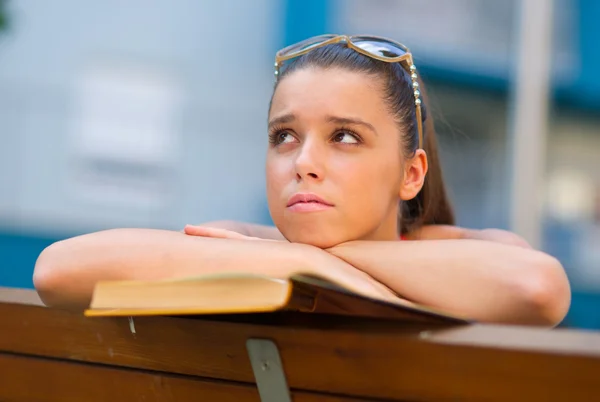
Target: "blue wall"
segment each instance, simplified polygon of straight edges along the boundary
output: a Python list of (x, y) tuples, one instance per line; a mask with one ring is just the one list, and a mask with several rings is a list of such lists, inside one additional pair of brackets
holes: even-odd
[[(574, 64), (580, 67), (577, 78), (571, 82), (560, 86), (556, 85), (553, 89), (554, 98), (559, 104), (583, 109), (600, 110), (600, 47), (597, 42), (600, 36), (600, 2), (596, 0), (575, 0), (570, 4), (577, 9), (575, 27), (578, 27), (576, 53), (578, 60), (573, 60)], [(337, 6), (335, 0), (285, 0), (285, 10), (282, 46), (291, 44), (309, 37), (326, 33), (336, 33), (331, 31), (330, 23), (335, 17), (333, 13)], [(447, 66), (420, 64), (421, 73), (430, 80), (452, 82), (456, 84), (493, 91), (507, 92), (509, 88), (509, 77), (495, 77), (478, 74), (470, 71), (450, 69)]]
[(600, 19), (600, 2), (596, 0), (579, 0), (575, 3), (579, 8), (578, 18), (579, 22), (579, 61), (581, 68), (578, 78), (574, 86), (569, 91), (570, 99), (576, 104), (582, 107), (587, 108), (600, 109), (600, 47), (597, 42), (600, 38), (600, 24), (597, 23)]
[(17, 235), (9, 233), (0, 233), (0, 286), (17, 287), (33, 288), (32, 278), (33, 270), (37, 257), (45, 247), (60, 239), (56, 238), (48, 238), (25, 235)]
[(333, 32), (329, 32), (329, 23), (331, 11), (335, 5), (332, 0), (286, 0), (285, 7), (282, 30), (284, 39), (281, 47), (289, 45), (310, 37)]

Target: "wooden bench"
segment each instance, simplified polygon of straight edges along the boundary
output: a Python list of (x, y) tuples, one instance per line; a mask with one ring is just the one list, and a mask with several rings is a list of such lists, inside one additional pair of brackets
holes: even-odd
[(375, 320), (293, 314), (267, 314), (240, 316), (184, 317), (89, 318), (74, 313), (43, 307), (34, 291), (0, 288), (0, 401), (263, 401), (403, 401), (476, 400), (499, 401), (600, 401), (600, 333), (560, 329), (550, 330), (494, 325), (437, 326)]

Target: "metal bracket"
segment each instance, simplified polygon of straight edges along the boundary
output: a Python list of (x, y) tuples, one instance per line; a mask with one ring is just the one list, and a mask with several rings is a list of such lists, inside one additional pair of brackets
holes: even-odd
[(277, 346), (273, 341), (265, 339), (251, 339), (246, 340), (246, 346), (259, 393), (262, 402), (291, 402), (291, 398), (284, 371)]

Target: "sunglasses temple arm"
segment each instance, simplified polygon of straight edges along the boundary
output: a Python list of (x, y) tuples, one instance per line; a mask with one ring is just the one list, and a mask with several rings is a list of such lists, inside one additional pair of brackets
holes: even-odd
[(416, 111), (417, 128), (418, 132), (418, 149), (422, 149), (423, 147), (423, 130), (422, 121), (421, 106), (417, 104)]

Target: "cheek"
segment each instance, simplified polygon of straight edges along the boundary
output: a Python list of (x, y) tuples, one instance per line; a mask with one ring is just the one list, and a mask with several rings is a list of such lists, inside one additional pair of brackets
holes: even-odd
[(276, 208), (279, 204), (280, 198), (284, 188), (290, 180), (290, 174), (289, 163), (284, 159), (268, 154), (266, 162), (266, 181), (268, 201), (271, 207)]
[(356, 208), (371, 208), (378, 204), (387, 205), (390, 199), (395, 199), (398, 195), (401, 179), (400, 165), (397, 155), (376, 155), (372, 154), (360, 159), (353, 159), (338, 163), (335, 168), (337, 180), (346, 199)]

